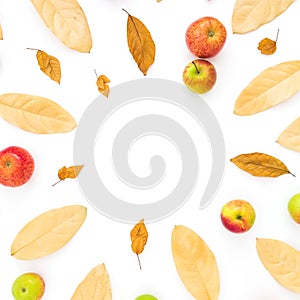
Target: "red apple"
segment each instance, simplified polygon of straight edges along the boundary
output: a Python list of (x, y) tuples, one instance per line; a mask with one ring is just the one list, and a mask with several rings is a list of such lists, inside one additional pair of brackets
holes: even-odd
[(215, 84), (217, 77), (217, 73), (215, 68), (213, 64), (206, 60), (200, 59), (196, 59), (188, 64), (185, 68), (183, 74), (183, 81), (186, 86), (194, 92), (200, 94), (206, 93), (206, 92), (210, 91)]
[(225, 228), (234, 233), (242, 233), (247, 231), (253, 226), (256, 216), (255, 211), (251, 204), (244, 200), (233, 200), (228, 202), (222, 207), (221, 214), (221, 220)]
[(0, 183), (5, 186), (14, 187), (20, 186), (26, 183), (31, 177), (33, 173), (34, 169), (34, 161), (30, 153), (26, 150), (20, 147), (15, 146), (11, 146), (1, 151), (0, 152)]
[(190, 24), (186, 32), (186, 43), (189, 50), (196, 56), (202, 58), (207, 58), (212, 57), (216, 55), (220, 52), (224, 45), (226, 40), (227, 34), (225, 26), (217, 19), (213, 17), (207, 16), (199, 19)]

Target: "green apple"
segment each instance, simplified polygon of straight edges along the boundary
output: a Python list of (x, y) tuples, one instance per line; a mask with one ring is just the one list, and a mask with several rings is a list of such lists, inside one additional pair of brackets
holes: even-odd
[(215, 68), (213, 64), (207, 60), (201, 59), (195, 59), (186, 66), (182, 76), (184, 84), (191, 90), (196, 93), (201, 94), (206, 93), (212, 89), (216, 82), (217, 77), (217, 73)]
[(300, 193), (296, 194), (292, 197), (290, 199), (288, 203), (288, 211), (291, 217), (296, 223), (300, 224)]
[(25, 273), (16, 278), (12, 286), (12, 293), (14, 297), (15, 300), (39, 300), (43, 297), (45, 290), (45, 283), (43, 279), (39, 274), (33, 273), (29, 272), (31, 273)]
[(231, 200), (224, 205), (221, 210), (221, 221), (225, 228), (234, 233), (242, 233), (247, 231), (253, 226), (256, 216), (255, 211), (251, 204), (244, 200)]
[(135, 300), (158, 300), (157, 298), (149, 294), (146, 294), (138, 296)]

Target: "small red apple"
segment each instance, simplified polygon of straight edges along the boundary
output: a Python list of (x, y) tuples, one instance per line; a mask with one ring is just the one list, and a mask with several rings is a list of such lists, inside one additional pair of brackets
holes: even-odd
[(33, 173), (34, 169), (34, 162), (33, 158), (30, 153), (26, 150), (20, 147), (15, 146), (11, 146), (1, 151), (0, 152), (0, 183), (5, 186), (14, 187), (20, 186), (26, 183), (31, 177)]
[(185, 68), (183, 74), (183, 81), (186, 86), (194, 92), (200, 94), (206, 93), (212, 89), (215, 84), (217, 77), (217, 73), (215, 68), (213, 64), (206, 60), (200, 59), (196, 59), (189, 63)]
[(221, 220), (225, 228), (232, 232), (237, 233), (242, 233), (247, 231), (253, 226), (256, 216), (255, 211), (251, 204), (244, 200), (233, 200), (228, 202), (222, 207), (221, 214)]
[(212, 57), (218, 54), (224, 46), (227, 36), (226, 28), (219, 20), (215, 18), (210, 16), (206, 16), (199, 19), (190, 24), (187, 29), (185, 37), (187, 46), (191, 53), (198, 57), (203, 58), (207, 58)]

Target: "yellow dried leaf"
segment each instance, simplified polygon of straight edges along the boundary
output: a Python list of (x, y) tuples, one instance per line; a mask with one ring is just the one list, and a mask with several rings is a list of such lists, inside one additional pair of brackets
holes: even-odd
[(125, 10), (123, 9), (128, 15), (127, 26), (127, 40), (129, 49), (141, 72), (146, 75), (149, 68), (154, 62), (156, 49), (155, 44), (152, 38), (151, 34), (145, 25), (140, 20), (135, 17), (131, 15)]
[(188, 290), (195, 299), (208, 300), (217, 300), (219, 295), (220, 285), (220, 278), (217, 263), (214, 255), (205, 242), (192, 230), (184, 226), (180, 225), (175, 227), (172, 233), (172, 249), (173, 257), (178, 274), (187, 290)]
[(278, 143), (283, 146), (287, 148), (292, 150), (299, 151), (300, 153), (300, 118), (297, 118), (294, 122), (289, 125), (279, 136), (277, 140)]
[(0, 40), (3, 40), (3, 34), (1, 24), (0, 25)]
[(254, 176), (263, 177), (278, 177), (285, 174), (290, 174), (294, 176), (288, 169), (285, 164), (278, 159), (274, 157), (264, 153), (254, 152), (255, 153), (243, 154), (239, 155), (229, 160), (234, 163), (236, 166)]
[(234, 33), (246, 33), (254, 30), (267, 23), (271, 21), (284, 12), (295, 0), (275, 0), (271, 1), (267, 0), (237, 0), (234, 7), (232, 18), (232, 29)]
[(104, 95), (104, 96), (108, 97), (110, 90), (108, 83), (110, 83), (110, 80), (104, 75), (100, 75), (97, 79), (96, 84), (98, 88), (98, 91)]
[(85, 15), (81, 7), (76, 0), (31, 0), (35, 8), (46, 25), (58, 39), (59, 39), (69, 48), (82, 52), (90, 52), (92, 45), (92, 39), (88, 23)]
[(138, 255), (142, 253), (147, 242), (148, 238), (148, 233), (143, 219), (141, 219), (132, 229), (130, 232), (130, 238), (132, 243), (131, 246), (133, 252), (137, 255), (140, 268), (141, 270), (141, 264)]
[(43, 72), (50, 78), (58, 83), (60, 83), (61, 77), (61, 72), (60, 63), (58, 59), (52, 56), (47, 54), (46, 52), (39, 50), (38, 50), (36, 55), (38, 63), (42, 72)]
[(42, 97), (23, 94), (9, 93), (11, 94), (6, 94), (0, 95), (0, 116), (5, 120), (13, 125), (30, 132), (42, 134), (59, 133), (72, 131), (77, 125), (73, 117), (59, 105), (51, 100)]
[(256, 247), (258, 255), (260, 259), (264, 266), (275, 280), (281, 285), (286, 288), (297, 293), (300, 293), (300, 253), (295, 249), (289, 245), (278, 240), (260, 238), (256, 240)]
[(73, 179), (77, 177), (83, 167), (83, 165), (79, 165), (77, 166), (71, 166), (67, 168), (68, 167), (64, 166), (63, 167), (59, 169), (58, 174), (59, 181), (58, 181), (55, 183), (51, 185), (54, 186), (64, 180), (68, 178), (71, 179)]
[(263, 71), (248, 84), (238, 97), (235, 103), (234, 109), (234, 113), (238, 115), (251, 115), (268, 109), (292, 97), (300, 88), (300, 60), (296, 61), (290, 61), (278, 64)]
[(11, 249), (11, 255), (18, 259), (25, 260), (30, 260), (42, 257), (52, 253), (63, 247), (72, 238), (82, 225), (86, 217), (87, 210), (85, 207), (78, 205), (72, 205), (50, 210), (38, 216), (25, 225), (19, 232), (12, 244)]
[(274, 41), (268, 38), (264, 38), (264, 39), (260, 41), (258, 46), (258, 50), (260, 50), (262, 54), (269, 55), (273, 54), (275, 53), (277, 48), (276, 43), (276, 41)]
[(72, 296), (71, 300), (112, 300), (112, 294), (110, 285), (110, 281), (108, 273), (104, 264), (100, 264), (91, 270), (84, 279), (79, 285)]

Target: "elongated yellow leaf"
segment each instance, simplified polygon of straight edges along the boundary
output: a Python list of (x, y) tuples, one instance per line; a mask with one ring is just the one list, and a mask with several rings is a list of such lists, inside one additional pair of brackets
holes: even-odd
[(149, 68), (154, 62), (156, 49), (155, 44), (152, 38), (151, 34), (145, 25), (141, 21), (124, 10), (128, 14), (127, 27), (127, 40), (129, 49), (141, 72), (146, 75)]
[(234, 113), (238, 115), (251, 115), (266, 110), (286, 100), (295, 94), (300, 88), (300, 60), (296, 61), (290, 61), (278, 64), (265, 70), (252, 80), (237, 98), (234, 108)]
[(3, 34), (1, 24), (0, 25), (0, 40), (3, 40)]
[(249, 173), (254, 176), (265, 177), (278, 177), (285, 174), (290, 174), (294, 176), (288, 169), (284, 163), (278, 159), (274, 157), (264, 153), (254, 152), (255, 153), (243, 154), (239, 155), (235, 157), (230, 160), (232, 162), (241, 169)]
[(51, 100), (42, 97), (23, 94), (9, 93), (11, 94), (6, 94), (0, 95), (0, 116), (8, 122), (22, 129), (30, 132), (43, 134), (54, 133), (60, 133), (72, 131), (77, 126), (76, 122), (72, 116), (59, 105)]
[(71, 300), (112, 300), (112, 294), (110, 284), (109, 276), (105, 266), (105, 264), (100, 264), (94, 268), (89, 272), (85, 278), (79, 285), (72, 296)]
[(232, 18), (232, 29), (234, 33), (246, 33), (252, 31), (269, 22), (285, 11), (295, 0), (275, 0), (271, 1), (267, 0), (237, 0), (234, 7)]
[(186, 288), (192, 295), (195, 299), (208, 300), (214, 300), (218, 299), (220, 286), (219, 272), (214, 255), (206, 244), (197, 234), (187, 227), (179, 225), (175, 227), (172, 233), (172, 249), (173, 257), (178, 274)]
[(82, 52), (90, 52), (92, 45), (92, 39), (88, 23), (85, 15), (81, 7), (76, 0), (31, 0), (31, 1), (45, 24), (52, 32), (59, 39), (69, 48)]
[(269, 272), (276, 281), (283, 286), (288, 289), (295, 292), (300, 293), (300, 252), (295, 249), (289, 245), (280, 241), (276, 240), (260, 238), (256, 242), (256, 247), (258, 255), (260, 259), (264, 266)]
[(283, 146), (287, 148), (292, 150), (299, 151), (300, 153), (300, 118), (297, 118), (294, 122), (289, 125), (279, 136), (277, 140), (278, 143)]
[(42, 257), (54, 252), (64, 246), (75, 234), (79, 229), (85, 220), (87, 211), (85, 207), (78, 205), (72, 205), (50, 210), (36, 217), (24, 226), (17, 235), (11, 246), (11, 255), (18, 259), (25, 260), (30, 260)]
[(50, 55), (43, 51), (39, 50), (38, 50), (36, 55), (39, 66), (40, 66), (40, 70), (43, 72), (50, 78), (58, 83), (60, 83), (61, 77), (61, 69), (59, 60), (55, 57)]

